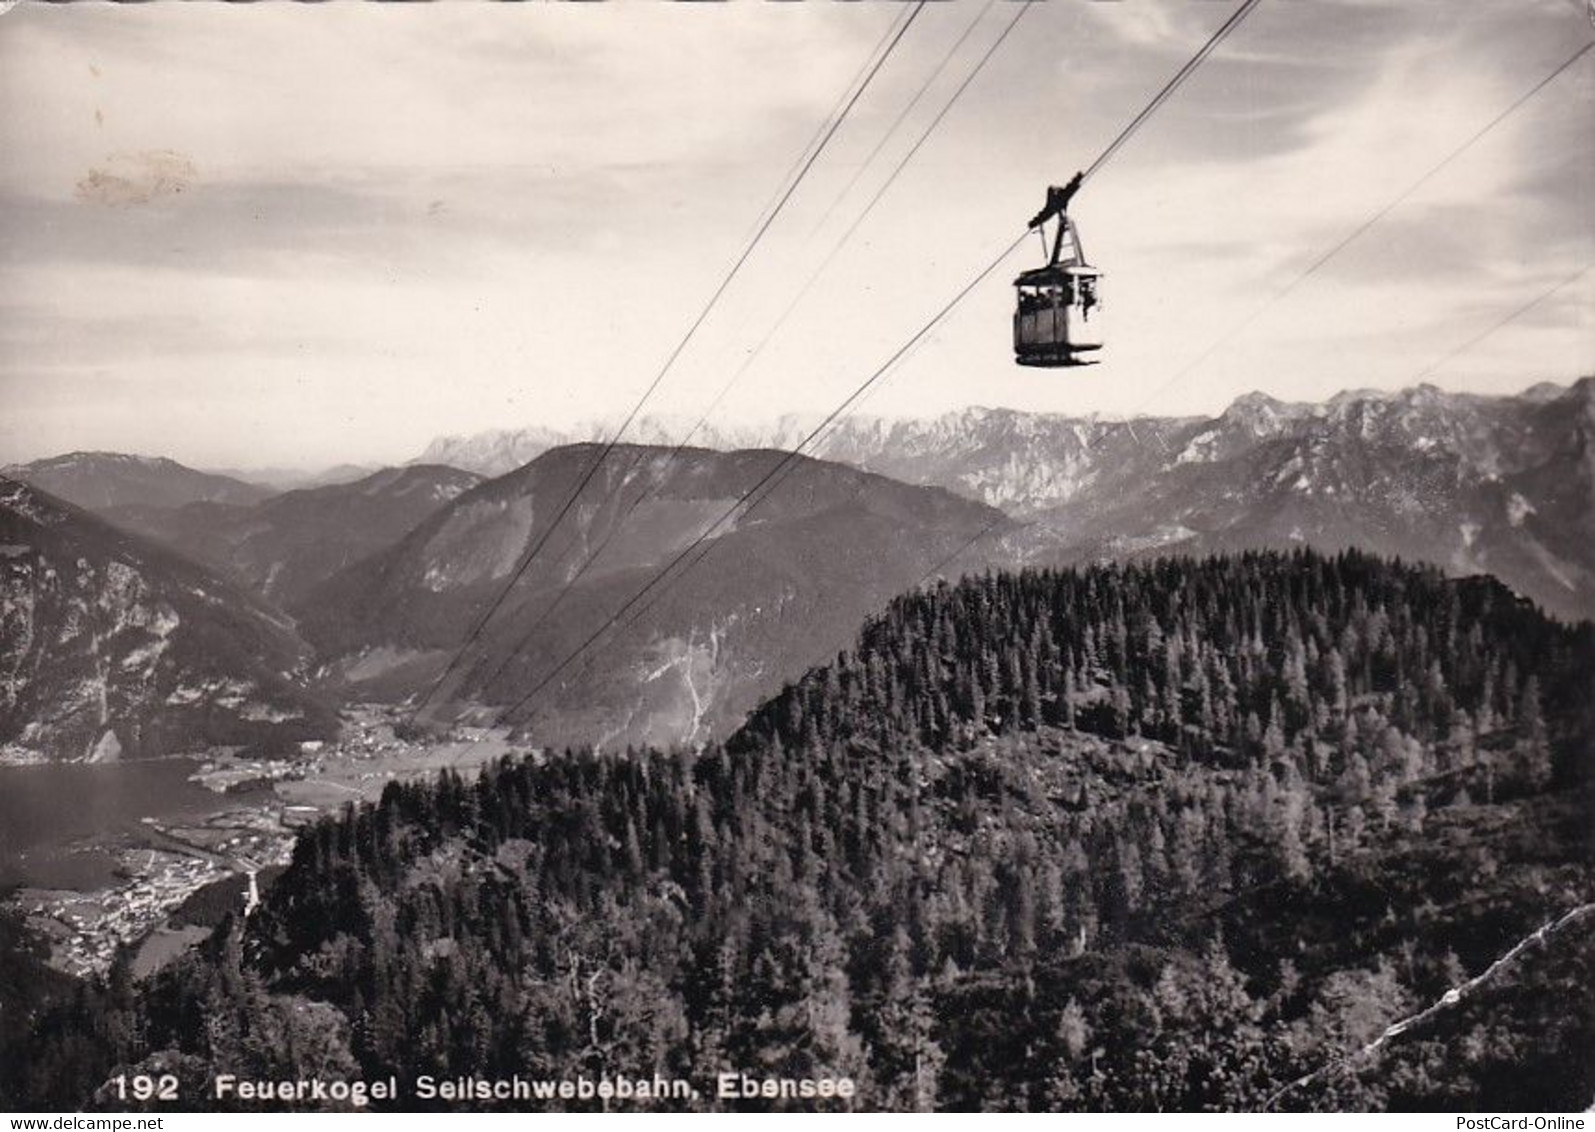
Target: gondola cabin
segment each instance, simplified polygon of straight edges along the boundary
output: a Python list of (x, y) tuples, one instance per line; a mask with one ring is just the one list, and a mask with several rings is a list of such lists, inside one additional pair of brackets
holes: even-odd
[(1056, 219), (1057, 227), (1048, 263), (1023, 273), (1014, 282), (1017, 294), (1013, 333), (1016, 363), (1029, 366), (1060, 367), (1093, 364), (1104, 342), (1100, 288), (1101, 273), (1086, 262), (1077, 230), (1065, 209), (1084, 178), (1077, 174), (1066, 187), (1049, 187), (1046, 206), (1029, 222), (1032, 229), (1040, 229), (1048, 219)]
[(1098, 292), (1100, 273), (1088, 265), (1049, 265), (1022, 273), (1015, 281), (1018, 305), (1014, 316), (1014, 346), (1016, 363), (1029, 366), (1060, 367), (1094, 364), (1096, 359), (1090, 355), (1103, 347), (1102, 306)]

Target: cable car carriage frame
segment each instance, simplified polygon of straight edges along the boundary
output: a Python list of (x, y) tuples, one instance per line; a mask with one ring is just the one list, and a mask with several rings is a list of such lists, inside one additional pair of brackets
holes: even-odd
[(1066, 186), (1049, 186), (1046, 205), (1029, 223), (1030, 229), (1041, 230), (1044, 239), (1046, 222), (1055, 219), (1057, 223), (1048, 263), (1021, 273), (1014, 282), (1017, 294), (1013, 326), (1014, 356), (1019, 365), (1056, 368), (1096, 364), (1097, 358), (1089, 356), (1103, 347), (1100, 281), (1102, 273), (1086, 262), (1078, 230), (1067, 214), (1068, 204), (1081, 185), (1083, 174), (1077, 173)]

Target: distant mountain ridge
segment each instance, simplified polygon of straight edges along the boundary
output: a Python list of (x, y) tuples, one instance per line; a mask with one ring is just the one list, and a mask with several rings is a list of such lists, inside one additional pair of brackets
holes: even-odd
[(121, 506), (174, 507), (200, 501), (241, 504), (255, 502), (272, 494), (272, 490), (225, 475), (199, 471), (169, 459), (107, 452), (77, 452), (2, 468), (0, 474), (32, 485), (56, 497), (92, 511)]
[[(1313, 544), (1329, 548), (1360, 545), (1402, 557), (1430, 560), (1457, 573), (1490, 572), (1561, 617), (1595, 617), (1595, 448), (1595, 378), (1565, 386), (1543, 383), (1513, 396), (1448, 393), (1428, 384), (1395, 391), (1349, 390), (1320, 404), (1286, 403), (1257, 392), (1240, 397), (1217, 417), (1109, 419), (970, 407), (926, 420), (844, 419), (817, 443), (813, 454), (907, 482), (943, 487), (1033, 523), (1027, 561), (1066, 561), (1137, 554)], [(424, 458), (491, 471), (568, 438), (551, 430), (536, 428), (439, 439)], [(781, 417), (762, 429), (701, 430), (697, 442), (714, 449), (796, 443), (811, 426), (800, 417)], [(680, 438), (687, 425), (645, 416), (627, 436)], [(977, 566), (1004, 560), (977, 546), (959, 564)], [(598, 425), (575, 432), (602, 434)]]
[(287, 491), (248, 506), (200, 501), (176, 508), (120, 507), (102, 512), (113, 523), (171, 547), (193, 560), (210, 565), (289, 612), (310, 589), (343, 568), (390, 545), (442, 505), (482, 481), (481, 475), (448, 467), (413, 465), (378, 471), (355, 481)]
[(204, 570), (153, 544), (116, 529), (85, 511), (17, 481), (0, 481), (0, 745), (9, 759), (99, 760), (193, 752), (217, 745), (251, 745), (279, 749), (301, 739), (325, 737), (337, 727), (333, 712), (302, 683), (309, 652), (284, 618)]
[(1257, 395), (1241, 399), (1219, 418), (1175, 432), (1150, 469), (1140, 461), (1105, 469), (1093, 487), (1058, 505), (1032, 510), (1027, 516), (1056, 541), (1050, 553), (1072, 559), (1311, 545), (1324, 549), (1356, 547), (1442, 566), (1454, 575), (1489, 573), (1560, 617), (1576, 619), (1595, 617), (1595, 380), (1586, 378), (1567, 388), (1540, 386), (1519, 397), (1493, 398), (1447, 393), (1427, 385), (1386, 395), (1344, 394), (1321, 406), (1289, 405)]
[(381, 470), (381, 465), (341, 463), (331, 467), (317, 468), (270, 466), (239, 468), (225, 467), (206, 469), (213, 474), (222, 475), (277, 491), (296, 490), (354, 482)]
[[(526, 465), (547, 451), (570, 445), (607, 442), (615, 433), (616, 421), (594, 420), (566, 428), (550, 428), (536, 425), (435, 438), (412, 464), (440, 464), (475, 471), (489, 477), (502, 475)], [(621, 439), (625, 444), (674, 448), (690, 435), (691, 446), (723, 452), (764, 448), (791, 448), (810, 431), (818, 419), (786, 414), (770, 424), (745, 427), (724, 427), (705, 422), (693, 433), (694, 422), (669, 416), (641, 415), (632, 424)]]
[[(1019, 514), (1070, 501), (1094, 484), (1125, 475), (1106, 470), (1130, 465), (1139, 472), (1162, 464), (1177, 440), (1179, 463), (1233, 456), (1238, 449), (1325, 419), (1343, 419), (1358, 406), (1398, 405), (1415, 399), (1475, 418), (1495, 410), (1553, 403), (1588, 388), (1589, 378), (1565, 387), (1546, 381), (1514, 395), (1492, 396), (1445, 392), (1430, 384), (1390, 391), (1349, 389), (1322, 403), (1283, 402), (1257, 391), (1239, 397), (1218, 417), (1141, 416), (1127, 419), (972, 406), (927, 418), (890, 418), (855, 414), (832, 425), (807, 454), (850, 464), (912, 483), (935, 483)], [(563, 430), (539, 426), (439, 437), (413, 463), (437, 463), (499, 476), (558, 446), (608, 440), (616, 423), (599, 419)], [(723, 426), (701, 423), (691, 439), (695, 446), (721, 451), (755, 448), (789, 448), (808, 434), (820, 418), (788, 413), (763, 424)], [(642, 415), (621, 438), (628, 443), (673, 446), (697, 423), (668, 416)], [(1155, 447), (1160, 459), (1142, 451)]]

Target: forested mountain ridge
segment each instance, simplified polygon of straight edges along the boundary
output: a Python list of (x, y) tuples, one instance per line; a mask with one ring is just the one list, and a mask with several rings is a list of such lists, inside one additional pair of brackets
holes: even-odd
[(33, 1106), (84, 1103), (84, 1084), (122, 1070), (176, 1073), (188, 1097), (215, 1071), (254, 1076), (688, 1077), (710, 1108), (715, 1073), (854, 1077), (863, 1109), (954, 1109), (1578, 1108), (1595, 1095), (1594, 1020), (1577, 1006), (1594, 957), (1587, 933), (1565, 933), (1370, 1057), (1281, 1095), (1284, 1085), (1341, 1059), (1478, 972), (1546, 922), (1591, 900), (1589, 833), (1591, 628), (1553, 623), (1495, 583), (1353, 555), (1299, 553), (989, 576), (902, 596), (861, 632), (856, 647), (771, 699), (728, 743), (691, 751), (548, 754), (503, 762), (472, 785), (447, 772), (432, 786), (404, 785), (307, 831), (261, 910), (139, 988), (117, 983), (39, 1013), (28, 1047), (6, 1051), (6, 1069)]
[(1558, 701), (1572, 703), (1586, 673), (1569, 666), (1566, 649), (1587, 641), (1589, 629), (1560, 627), (1490, 578), (1448, 581), (1433, 567), (1405, 566), (1354, 552), (1329, 557), (1303, 551), (990, 575), (979, 583), (941, 589), (935, 601), (911, 594), (865, 626), (856, 652), (802, 677), (750, 718), (732, 747), (756, 737), (791, 744), (813, 740), (910, 738), (935, 747), (974, 729), (1015, 730), (1049, 722), (1121, 739), (1131, 735), (1162, 740), (1184, 753), (1231, 760), (1268, 756), (1300, 744), (1315, 765), (1329, 757), (1319, 750), (1335, 727), (1341, 746), (1355, 738), (1348, 726), (1364, 710), (1424, 741), (1443, 739), (1463, 724), (1458, 705), (1469, 705), (1486, 731), (1543, 701), (1542, 674), (1554, 674)]

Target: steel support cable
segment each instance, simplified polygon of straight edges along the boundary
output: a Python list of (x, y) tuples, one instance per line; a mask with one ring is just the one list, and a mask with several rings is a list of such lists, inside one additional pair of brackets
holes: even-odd
[[(841, 423), (869, 398), (884, 382), (931, 338), (926, 334), (891, 359), (876, 375), (873, 384), (857, 392), (855, 401), (845, 411), (828, 414), (788, 455), (796, 456), (826, 437), (827, 428), (834, 433)], [(732, 509), (741, 506), (741, 518), (747, 518), (756, 507), (768, 500), (781, 483), (802, 464), (796, 460), (786, 460), (763, 488), (763, 494), (754, 500), (745, 495)], [(695, 540), (692, 557), (684, 563), (676, 575), (677, 579), (691, 571), (720, 544), (714, 539), (705, 538)], [(647, 602), (630, 615), (626, 627), (641, 619), (657, 602), (665, 591), (661, 589)], [(1009, 517), (1000, 512), (998, 516), (982, 530), (981, 536)], [(749, 494), (761, 488), (756, 484)]]
[[(1474, 347), (1595, 269), (1595, 263), (1590, 263), (1562, 279), (1546, 290), (1454, 348), (1437, 360), (1412, 376), (1411, 381), (1421, 381), (1443, 367), (1451, 360)], [(1002, 523), (999, 518), (988, 524), (950, 555), (940, 561), (920, 578), (916, 586), (922, 584), (964, 553)], [(1143, 401), (1136, 411), (1147, 402)]]
[(1387, 216), (1504, 121), (1548, 86), (1595, 47), (1595, 40), (1586, 44), (1423, 174), (1377, 212), (1316, 258), (1292, 280), (1225, 331), (1197, 356), (1173, 374), (1156, 392), (1161, 391), (1197, 369), (1232, 339), (1251, 325), (1320, 269)]
[[(1082, 184), (1103, 167), (1111, 158), (1199, 67), (1260, 2), (1260, 0), (1245, 0), (1191, 58), (1180, 69), (1083, 172), (1081, 180)], [(780, 484), (778, 479), (766, 492), (764, 499)], [(763, 501), (762, 497), (748, 506), (749, 511)], [(882, 191), (891, 184), (889, 179)]]
[[(1411, 381), (1421, 381), (1443, 367), (1450, 361), (1486, 340), (1500, 330), (1574, 283), (1595, 269), (1595, 263), (1590, 263), (1562, 279), (1546, 290), (1454, 348), (1437, 360), (1413, 375)], [(1000, 524), (1001, 518), (988, 524), (950, 555), (940, 561), (922, 576), (916, 586), (921, 585), (963, 554)], [(1144, 400), (1137, 410), (1146, 404)]]
[[(982, 539), (1006, 523), (1015, 522), (1007, 513), (998, 510), (997, 514), (974, 534), (966, 539), (954, 550), (940, 559), (917, 579), (910, 588), (916, 589), (966, 552)], [(693, 560), (687, 563), (677, 576), (678, 578), (694, 567), (719, 544), (711, 540), (700, 547)], [(626, 626), (641, 620), (659, 599), (660, 594), (656, 594), (650, 601), (637, 610)], [(1030, 525), (1019, 523), (1021, 527)]]
[(477, 640), (607, 459), (758, 246), (852, 110), (921, 12), (928, 0), (917, 0), (908, 18), (904, 20), (824, 134), (818, 146), (812, 150), (770, 214), (764, 220), (617, 429), (605, 443), (537, 541), (523, 557), (488, 609), (482, 614), (446, 666), (422, 696), (411, 716), (418, 715), (458, 667), (466, 652)]
[[(1257, 5), (1261, 0), (1245, 0), (1197, 52), (1132, 120), (1083, 173), (1082, 184), (1104, 166), (1107, 162), (1223, 41)], [(997, 524), (993, 524), (970, 541), (970, 546)], [(780, 484), (778, 479), (766, 492), (765, 499)], [(760, 499), (748, 507), (749, 511), (764, 499)], [(890, 185), (895, 173), (881, 191)], [(870, 207), (880, 198), (878, 192)]]
[(1097, 158), (1084, 172), (1082, 182), (1087, 181), (1114, 156), (1117, 152), (1183, 83), (1252, 11), (1261, 0), (1245, 0), (1197, 52)]
[(892, 172), (872, 196), (870, 200), (828, 252), (775, 322), (716, 395), (682, 443), (686, 444), (704, 424), (736, 382), (762, 353), (766, 346), (785, 325), (796, 309), (873, 211), (881, 199), (984, 67), (1035, 0), (1025, 0), (1022, 5), (911, 147), (895, 165)]
[(1392, 1041), (1464, 1002), (1497, 976), (1517, 963), (1520, 958), (1532, 949), (1547, 946), (1550, 940), (1578, 921), (1595, 914), (1595, 903), (1587, 903), (1574, 908), (1547, 922), (1523, 938), (1489, 964), (1480, 974), (1464, 980), (1460, 985), (1450, 988), (1426, 1007), (1386, 1026), (1373, 1040), (1280, 1087), (1265, 1100), (1260, 1111), (1271, 1111), (1285, 1095), (1310, 1084), (1328, 1074), (1374, 1058)]
[[(485, 687), (500, 677), (517, 655), (529, 644), (539, 628), (555, 613), (575, 586), (607, 549), (636, 508), (653, 496), (662, 484), (662, 480), (645, 486), (618, 521), (613, 524), (600, 543), (591, 551), (568, 581), (563, 584), (552, 602), (541, 611), (513, 648), (506, 652), (480, 686)], [(887, 374), (904, 364), (927, 340), (921, 339), (915, 346), (893, 361), (888, 368)], [(680, 444), (666, 458), (666, 466), (674, 462), (686, 445)], [(651, 602), (637, 611), (638, 618), (651, 607)], [(869, 398), (867, 393), (855, 404), (855, 408)], [(685, 566), (683, 572), (697, 564), (695, 560)], [(835, 428), (837, 421), (830, 421), (830, 427)], [(700, 547), (698, 557), (706, 552)], [(633, 464), (638, 463), (645, 450)]]
[(1416, 374), (1411, 380), (1420, 381), (1444, 366), (1453, 359), (1482, 342), (1504, 327), (1574, 283), (1595, 268), (1595, 263), (1590, 263), (1560, 281), (1528, 302), (1520, 306), (1482, 331), (1474, 335)]
[[(1082, 174), (1082, 185), (1110, 159), (1151, 116), (1206, 59), (1257, 5), (1261, 0), (1245, 0), (1192, 58), (1185, 64), (1102, 152)], [(866, 214), (890, 185), (902, 168), (901, 163), (865, 209)], [(921, 137), (909, 156), (913, 154), (928, 136), (928, 132)], [(949, 107), (943, 107), (943, 115)], [(846, 236), (853, 234), (851, 228)]]
[(998, 517), (993, 519), (960, 545), (956, 550), (945, 556), (921, 575), (914, 585), (915, 590), (931, 578), (937, 575), (951, 563), (961, 556), (983, 538), (994, 530), (1005, 520), (1010, 517), (1000, 512)]
[(816, 438), (809, 451), (818, 458), (824, 453), (828, 452), (830, 444), (845, 423), (866, 406), (869, 401), (890, 381), (895, 374), (909, 364), (915, 356), (936, 340), (934, 334), (921, 339), (917, 344), (894, 363), (891, 370), (851, 407), (848, 412), (830, 424), (827, 431)]
[[(785, 191), (795, 180), (806, 159), (820, 142), (833, 122), (842, 114), (842, 108), (863, 81), (866, 74), (902, 21), (914, 10), (905, 4), (894, 16), (825, 116), (817, 125), (812, 136), (795, 158), (748, 231), (752, 233), (763, 223)], [(576, 541), (573, 537), (560, 559), (574, 547)], [(634, 461), (628, 469), (628, 476), (638, 461)], [(988, 0), (988, 6), (996, 1)]]
[[(902, 356), (929, 333), (1028, 238), (1028, 228), (1012, 240), (993, 261), (983, 268), (803, 439), (716, 520), (660, 570), (607, 619), (517, 701), (498, 713), (499, 721), (517, 711), (536, 696), (651, 593), (659, 589), (673, 571), (703, 545), (740, 509), (767, 486), (772, 490), (799, 459), (808, 443), (873, 387)], [(1261, 1), (1245, 0), (1237, 9), (1135, 117), (1084, 172), (1082, 182), (1098, 171), (1178, 88)], [(749, 509), (768, 497), (769, 492), (749, 504)], [(705, 550), (687, 569), (703, 559)]]
[(871, 213), (885, 193), (977, 76), (1035, 0), (1026, 0), (981, 57), (912, 146), (897, 163), (889, 176), (835, 244), (772, 326), (718, 392), (677, 447), (677, 451), (688, 445), (734, 385), (760, 355), (768, 344), (784, 325), (817, 281)]
[[(573, 574), (560, 588), (552, 601), (539, 613), (512, 648), (505, 652), (489, 674), (477, 684), (484, 688), (499, 678), (514, 659), (531, 641), (537, 632), (562, 605), (565, 599), (603, 554), (624, 527), (638, 507), (654, 496), (664, 483), (660, 479), (645, 485), (617, 521), (613, 523), (597, 546), (587, 555)], [(882, 379), (907, 362), (928, 340), (922, 339), (891, 363)], [(667, 455), (663, 467), (670, 467), (687, 445), (682, 441)], [(628, 471), (628, 476), (647, 454), (648, 449), (641, 447)], [(873, 389), (853, 404), (855, 410), (868, 398)], [(834, 432), (839, 420), (829, 421), (829, 426)], [(688, 563), (688, 570), (696, 563)], [(647, 605), (638, 614), (646, 611)]]
[(901, 127), (989, 11), (995, 6), (998, 0), (987, 0), (958, 37), (889, 126), (881, 135), (870, 152), (859, 165), (848, 182), (835, 197), (815, 226), (816, 233), (828, 221), (842, 201), (847, 198), (864, 174), (872, 165), (885, 146)]
[(1291, 282), (1226, 331), (1200, 355), (1154, 388), (1131, 412), (1137, 412), (1195, 369), (1223, 345), (1397, 208), (1437, 175), (1571, 67), (1595, 47), (1595, 40), (1582, 47), (1504, 109), (1368, 219), (1319, 255)]
[(820, 120), (807, 144), (798, 154), (759, 213), (749, 232), (755, 230), (771, 212), (787, 185), (791, 183), (805, 160), (824, 135), (830, 123), (840, 115), (842, 106), (846, 103), (903, 19), (913, 10), (905, 4), (893, 17), (870, 52), (864, 59), (848, 84), (841, 92), (827, 115)]
[(743, 505), (800, 458), (806, 444), (868, 389), (904, 353), (938, 323), (976, 287), (1001, 265), (1028, 235), (1028, 231), (1019, 236), (971, 280), (862, 384), (858, 387), (792, 450), (783, 453), (775, 465), (685, 548), (651, 578), (577, 648), (567, 655), (524, 696), (498, 715), (501, 719), (517, 710), (540, 692), (623, 617), (663, 584), (674, 570), (729, 522)]
[[(1507, 118), (1549, 85), (1595, 47), (1594, 40), (1577, 51), (1508, 106), (1373, 215), (1317, 257), (1290, 283), (1226, 332), (1201, 355), (1153, 389), (1131, 412), (1138, 412), (1199, 365), (1217, 349), (1393, 211)], [(1589, 272), (1593, 264), (1564, 279), (1549, 290), (1461, 345), (1416, 375), (1414, 380), (1420, 380)], [(920, 584), (966, 551), (997, 526), (992, 524), (925, 575)]]
[[(862, 392), (846, 412), (830, 414), (794, 451), (807, 447), (816, 452), (820, 451), (847, 418), (855, 412), (888, 381), (894, 372), (899, 369), (933, 338), (927, 334), (891, 360), (871, 386)], [(742, 512), (744, 518), (769, 498), (785, 479), (800, 465), (794, 461), (779, 473), (758, 499), (747, 503)], [(964, 544), (962, 548), (933, 568), (933, 572), (971, 546), (1010, 517), (1000, 511), (997, 516)], [(719, 544), (711, 540), (704, 543), (678, 573), (678, 578), (692, 569)], [(628, 625), (640, 619), (659, 600), (657, 595), (632, 615)], [(923, 575), (915, 584), (916, 588), (925, 580)]]
[[(731, 389), (747, 371), (872, 211), (886, 191), (974, 80), (1035, 0), (1025, 0), (1014, 15), (909, 150), (897, 163), (891, 174), (814, 271), (774, 324), (750, 353), (744, 358), (690, 428), (665, 459), (663, 467), (670, 467), (700, 431)], [(653, 496), (662, 480), (638, 495), (606, 536), (563, 585), (553, 600), (535, 619), (512, 649), (501, 659), (484, 683), (490, 683), (499, 677), (518, 653), (529, 644), (536, 632), (562, 604), (564, 599), (606, 549), (617, 533), (639, 506)], [(963, 42), (984, 13), (984, 9), (942, 61), (943, 66)], [(639, 450), (622, 480), (627, 479), (646, 456), (646, 450)], [(921, 94), (929, 87), (934, 75), (921, 88)]]

